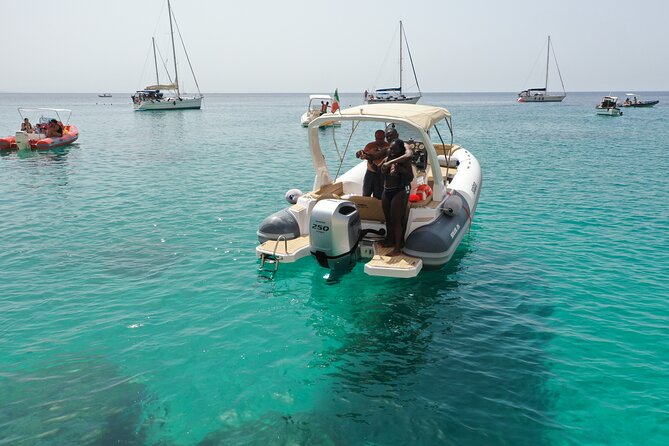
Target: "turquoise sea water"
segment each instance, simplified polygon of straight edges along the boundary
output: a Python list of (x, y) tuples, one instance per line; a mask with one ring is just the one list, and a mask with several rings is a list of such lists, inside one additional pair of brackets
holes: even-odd
[[(617, 118), (595, 116), (594, 106), (605, 93), (571, 93), (562, 104), (516, 104), (514, 94), (427, 94), (421, 103), (447, 107), (453, 114), (456, 140), (480, 159), (484, 174), (483, 192), (471, 232), (447, 267), (406, 280), (369, 277), (358, 267), (335, 284), (326, 282), (323, 269), (307, 259), (296, 265), (282, 265), (274, 281), (257, 274), (256, 227), (265, 216), (285, 206), (284, 191), (294, 187), (309, 191), (313, 178), (305, 131), (298, 123), (308, 95), (206, 95), (203, 111), (133, 113), (128, 96), (0, 94), (0, 135), (12, 134), (19, 123), (18, 106), (70, 107), (81, 135), (77, 145), (45, 153), (0, 153), (0, 445), (124, 444), (131, 445), (436, 445), (664, 445), (669, 443), (669, 181), (669, 93), (645, 93), (662, 101), (653, 109), (627, 109)], [(358, 95), (342, 95), (343, 106), (360, 103)]]

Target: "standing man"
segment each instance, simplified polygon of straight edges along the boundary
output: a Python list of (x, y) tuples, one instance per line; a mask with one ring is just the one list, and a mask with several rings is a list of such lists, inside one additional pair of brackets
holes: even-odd
[(363, 184), (363, 196), (372, 196), (381, 200), (383, 192), (383, 176), (380, 169), (380, 164), (382, 164), (384, 159), (387, 155), (389, 144), (385, 139), (386, 133), (382, 130), (375, 131), (375, 141), (368, 143), (363, 150), (358, 151), (355, 155), (359, 158), (367, 160), (367, 170), (364, 177)]

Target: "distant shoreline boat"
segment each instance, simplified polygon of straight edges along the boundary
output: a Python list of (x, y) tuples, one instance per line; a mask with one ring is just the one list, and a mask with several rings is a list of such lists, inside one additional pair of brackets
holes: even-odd
[(517, 101), (521, 103), (528, 102), (561, 102), (566, 97), (566, 93), (556, 57), (553, 50), (553, 55), (561, 83), (562, 84), (563, 94), (550, 94), (548, 91), (548, 83), (549, 65), (551, 50), (551, 39), (548, 35), (547, 58), (546, 63), (545, 84), (543, 88), (532, 88), (521, 91), (518, 95)]
[(626, 95), (627, 97), (621, 106), (626, 107), (652, 107), (660, 102), (658, 100), (654, 100), (648, 101), (640, 100), (636, 97), (640, 95), (633, 93), (627, 93)]
[[(151, 110), (171, 110), (194, 109), (200, 109), (203, 96), (200, 91), (189, 59), (186, 52), (186, 57), (198, 91), (198, 95), (191, 97), (182, 96), (180, 91), (173, 28), (173, 14), (169, 0), (167, 0), (171, 42), (174, 64), (174, 81), (166, 84), (161, 84), (159, 78), (155, 42), (155, 38), (152, 38), (154, 61), (156, 76), (156, 84), (148, 86), (132, 95), (134, 111)], [(161, 90), (171, 91), (170, 96), (165, 97)], [(178, 26), (176, 31), (180, 34)]]
[(103, 94), (98, 94), (98, 97), (104, 98), (108, 98), (113, 96), (109, 93), (105, 93)]
[(618, 97), (610, 96), (605, 96), (600, 103), (596, 107), (596, 111), (598, 115), (609, 116), (622, 116), (622, 111), (618, 107), (617, 100), (618, 102)]

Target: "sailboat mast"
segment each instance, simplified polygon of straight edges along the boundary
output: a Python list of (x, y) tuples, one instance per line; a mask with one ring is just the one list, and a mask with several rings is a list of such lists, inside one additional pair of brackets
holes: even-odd
[(153, 49), (154, 61), (156, 76), (156, 84), (158, 85), (160, 84), (158, 72), (157, 62), (156, 51), (155, 43), (155, 39), (153, 36), (152, 39)]
[(550, 52), (550, 36), (548, 36), (547, 58), (546, 66), (545, 85), (545, 92), (547, 95), (548, 89), (547, 91), (548, 79), (549, 64)]
[(402, 93), (402, 67), (403, 63), (402, 56), (402, 49), (403, 29), (403, 25), (401, 20), (400, 22), (400, 26), (399, 45), (400, 52), (399, 57), (399, 80), (400, 96)]
[(180, 96), (178, 78), (177, 66), (176, 55), (174, 40), (173, 28), (172, 19), (172, 15), (170, 2), (171, 1), (167, 0), (168, 6), (168, 12), (170, 23), (170, 27), (171, 39), (173, 54), (174, 63), (175, 77), (175, 85), (178, 98)]

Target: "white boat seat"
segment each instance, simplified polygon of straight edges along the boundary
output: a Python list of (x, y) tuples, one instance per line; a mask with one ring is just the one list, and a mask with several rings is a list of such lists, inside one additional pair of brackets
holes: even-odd
[[(449, 181), (453, 179), (457, 172), (457, 167), (451, 167), (447, 168), (442, 166), (440, 166), (441, 174), (442, 172), (442, 177), (445, 178), (448, 176)], [(428, 183), (432, 187), (434, 180), (431, 169), (428, 169), (427, 173), (427, 177)]]

